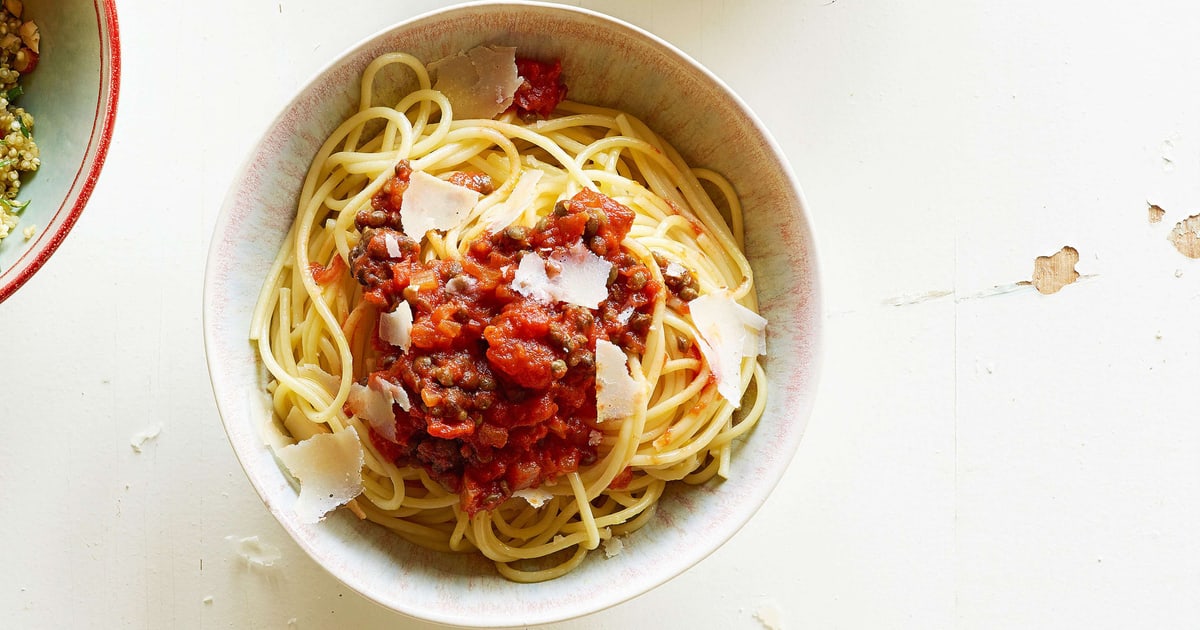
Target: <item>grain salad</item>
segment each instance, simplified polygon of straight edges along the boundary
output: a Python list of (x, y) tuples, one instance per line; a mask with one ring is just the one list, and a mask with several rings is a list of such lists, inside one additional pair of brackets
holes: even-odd
[[(23, 6), (21, 0), (4, 0), (0, 12), (0, 239), (7, 237), (16, 227), (21, 213), (29, 202), (17, 200), (23, 174), (36, 171), (40, 165), (40, 153), (34, 139), (34, 117), (20, 107), (15, 107), (14, 102), (24, 93), (19, 78), (35, 70), (39, 59), (40, 34), (34, 21), (22, 21)], [(33, 232), (27, 228), (24, 232), (26, 239), (32, 238)]]

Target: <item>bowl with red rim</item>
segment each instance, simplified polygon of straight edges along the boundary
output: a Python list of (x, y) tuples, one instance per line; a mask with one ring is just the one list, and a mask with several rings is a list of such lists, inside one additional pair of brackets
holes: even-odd
[[(531, 2), (489, 2), (460, 5), (419, 16), (371, 35), (320, 70), (273, 121), (232, 182), (214, 232), (206, 274), (203, 311), (205, 342), (210, 378), (226, 432), (245, 472), (272, 514), (305, 552), (346, 585), (380, 604), (407, 615), (446, 624), (481, 627), (507, 627), (550, 622), (589, 614), (647, 592), (704, 559), (748, 522), (783, 475), (799, 443), (813, 403), (820, 355), (820, 292), (813, 236), (801, 190), (782, 152), (749, 108), (720, 80), (682, 52), (646, 31), (589, 10)], [(532, 585), (507, 582), (482, 555), (437, 553), (408, 543), (385, 529), (339, 509), (317, 524), (302, 524), (293, 511), (297, 492), (264, 441), (260, 427), (271, 418), (265, 370), (248, 338), (251, 314), (263, 281), (294, 218), (301, 181), (320, 144), (356, 106), (360, 73), (371, 60), (384, 52), (406, 51), (427, 63), (482, 44), (514, 45), (522, 56), (560, 60), (571, 100), (620, 108), (640, 118), (678, 149), (690, 164), (722, 172), (738, 191), (745, 209), (746, 251), (755, 273), (761, 312), (769, 321), (765, 367), (768, 382), (767, 407), (760, 424), (734, 448), (731, 479), (697, 486), (669, 486), (650, 524), (624, 538), (621, 554), (592, 553), (583, 564), (563, 577)]]
[(14, 105), (26, 109), (35, 119), (33, 134), (40, 151), (41, 167), (23, 178), (18, 200), (28, 202), (12, 234), (0, 241), (0, 302), (11, 295), (34, 276), (61, 244), (84, 209), (102, 169), (112, 134), (116, 115), (120, 74), (120, 44), (115, 0), (24, 0), (21, 19), (34, 21), (41, 36), (37, 66), (20, 78), (23, 94), (14, 100)]

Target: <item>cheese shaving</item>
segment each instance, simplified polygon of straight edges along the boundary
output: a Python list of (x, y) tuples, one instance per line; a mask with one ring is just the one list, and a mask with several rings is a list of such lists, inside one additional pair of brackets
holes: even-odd
[(341, 386), (341, 380), (340, 376), (332, 375), (326, 372), (319, 366), (311, 363), (302, 363), (298, 365), (297, 373), (301, 376), (317, 384), (327, 393), (331, 396), (336, 396)]
[(327, 513), (362, 493), (362, 469), (364, 457), (358, 434), (352, 425), (337, 433), (317, 434), (299, 443), (282, 448), (276, 453), (291, 474), (300, 481), (301, 487), (299, 497), (294, 509), (300, 521), (306, 523), (316, 523), (323, 519)]
[(552, 301), (550, 282), (546, 272), (545, 261), (534, 252), (530, 252), (523, 256), (514, 274), (511, 286), (513, 290), (522, 295), (543, 302), (548, 302)]
[(541, 488), (525, 488), (527, 489), (518, 490), (512, 493), (512, 497), (518, 497), (526, 500), (529, 505), (535, 508), (540, 508), (548, 501), (553, 498), (553, 494)]
[(413, 315), (408, 301), (401, 301), (393, 311), (382, 314), (379, 321), (379, 330), (380, 338), (394, 346), (399, 347), (404, 353), (409, 350), (411, 343), (411, 330), (413, 323)]
[(505, 111), (512, 103), (515, 92), (522, 83), (515, 62), (515, 48), (498, 46), (479, 46), (462, 53), (444, 58), (430, 65), (437, 77), (434, 88), (444, 94), (450, 102), (455, 120), (478, 118), (489, 119)]
[(768, 321), (734, 301), (726, 291), (701, 296), (688, 303), (692, 319), (699, 335), (698, 341), (702, 353), (717, 381), (718, 392), (736, 407), (741, 407), (741, 366), (743, 358), (766, 353), (764, 330)]
[(408, 411), (411, 409), (411, 403), (407, 393), (403, 388), (395, 383), (381, 378), (376, 377), (368, 379), (369, 389), (377, 391), (391, 399), (394, 403), (399, 405), (403, 411)]
[(399, 404), (402, 410), (407, 411), (411, 409), (411, 403), (406, 390), (392, 382), (375, 376), (368, 379), (368, 385), (364, 386), (357, 383), (352, 384), (347, 401), (347, 405), (356, 417), (366, 420), (374, 431), (389, 441), (396, 442), (394, 404)]
[(388, 232), (384, 232), (384, 240), (387, 253), (390, 258), (402, 258), (402, 252), (395, 234)]
[(604, 540), (603, 543), (603, 549), (606, 558), (612, 558), (621, 554), (624, 548), (623, 541), (619, 538), (614, 536)]
[(347, 399), (347, 405), (354, 415), (369, 422), (374, 426), (388, 420), (394, 421), (394, 414), (391, 407), (392, 402), (389, 398), (370, 388), (357, 383), (353, 383)]
[(632, 417), (640, 400), (641, 388), (628, 372), (626, 354), (619, 347), (607, 340), (597, 339), (595, 355), (597, 410), (597, 421), (622, 420)]
[(558, 300), (589, 308), (597, 308), (608, 296), (607, 282), (612, 265), (610, 262), (596, 255), (579, 242), (564, 254), (556, 254), (551, 258), (561, 266), (561, 273), (553, 279)]
[(522, 173), (507, 199), (499, 206), (490, 212), (495, 217), (488, 226), (489, 231), (497, 231), (509, 226), (521, 216), (527, 208), (533, 205), (538, 193), (537, 186), (543, 175), (543, 171), (535, 169), (529, 169)]
[(460, 274), (447, 281), (445, 286), (447, 293), (458, 294), (464, 294), (478, 282), (472, 277), (465, 274)]
[(553, 255), (550, 260), (559, 271), (552, 277), (548, 274), (546, 261), (534, 252), (527, 253), (522, 259), (512, 281), (512, 288), (521, 295), (543, 302), (559, 301), (594, 309), (608, 296), (607, 279), (612, 266), (610, 262), (596, 255), (578, 242), (565, 253), (560, 252)]
[(415, 238), (422, 238), (429, 230), (447, 230), (458, 227), (480, 197), (479, 193), (463, 186), (456, 185), (422, 171), (412, 172), (401, 208), (401, 219), (406, 233)]

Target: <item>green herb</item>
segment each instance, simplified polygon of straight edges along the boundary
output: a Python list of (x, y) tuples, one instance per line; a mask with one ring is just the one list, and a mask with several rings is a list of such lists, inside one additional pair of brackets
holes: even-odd
[(0, 169), (4, 169), (16, 164), (17, 160), (16, 158), (7, 158), (0, 161)]
[(6, 100), (12, 101), (16, 98), (24, 94), (22, 86), (18, 84), (16, 85), (5, 93)]
[(19, 126), (20, 130), (24, 136), (28, 138), (31, 137), (31, 132), (25, 124), (22, 117), (18, 116), (17, 119)]
[(5, 197), (0, 197), (0, 203), (9, 213), (20, 214), (26, 209), (30, 202), (27, 200), (23, 202), (9, 199)]

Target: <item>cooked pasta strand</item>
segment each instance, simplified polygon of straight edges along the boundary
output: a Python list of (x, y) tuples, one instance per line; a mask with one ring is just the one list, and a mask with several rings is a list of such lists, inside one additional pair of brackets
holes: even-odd
[[(250, 338), (255, 341), (270, 378), (269, 388), (280, 446), (352, 426), (363, 440), (363, 491), (348, 508), (359, 517), (375, 521), (413, 543), (436, 550), (483, 553), (507, 579), (524, 582), (551, 580), (577, 567), (604, 539), (630, 533), (650, 522), (668, 479), (697, 483), (737, 473), (733, 442), (753, 427), (765, 409), (766, 377), (756, 356), (743, 359), (738, 381), (743, 397), (740, 408), (717, 392), (715, 370), (700, 350), (700, 336), (683, 292), (668, 288), (668, 264), (685, 270), (694, 295), (726, 292), (744, 308), (757, 309), (751, 268), (741, 250), (744, 240), (742, 209), (732, 185), (717, 173), (689, 166), (672, 146), (627, 112), (566, 101), (550, 119), (525, 122), (507, 113), (494, 120), (457, 120), (448, 97), (433, 89), (427, 67), (409, 54), (389, 53), (374, 60), (363, 73), (359, 106), (323, 143), (302, 183), (296, 220), (266, 278), (251, 323)], [(465, 259), (473, 242), (495, 233), (497, 216), (513, 217), (513, 224), (527, 230), (554, 212), (555, 204), (587, 188), (605, 194), (634, 211), (634, 221), (621, 247), (658, 285), (643, 350), (628, 356), (630, 376), (643, 394), (634, 413), (622, 421), (594, 422), (596, 459), (540, 487), (541, 500), (512, 496), (491, 510), (468, 515), (457, 494), (432, 477), (432, 471), (396, 458), (369, 421), (346, 413), (352, 389), (380, 366), (378, 308), (364, 300), (362, 288), (347, 270), (351, 252), (362, 238), (355, 219), (385, 187), (401, 159), (417, 170), (445, 179), (460, 171), (480, 172), (494, 181), (458, 227), (427, 235), (419, 259)], [(394, 104), (379, 96), (380, 72), (389, 66), (404, 68), (417, 87)], [(525, 188), (526, 206), (509, 203), (519, 188)], [(536, 174), (519, 187), (523, 174)]]

